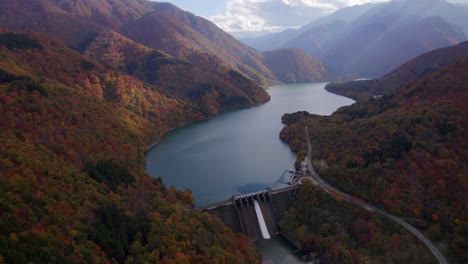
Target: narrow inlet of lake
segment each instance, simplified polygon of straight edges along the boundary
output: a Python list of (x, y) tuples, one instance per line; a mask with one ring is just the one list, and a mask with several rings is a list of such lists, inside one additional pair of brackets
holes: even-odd
[(326, 83), (308, 83), (306, 84), (290, 84), (271, 87), (268, 91), (271, 97), (271, 101), (263, 105), (245, 109), (226, 111), (210, 120), (197, 123), (169, 132), (157, 146), (146, 153), (147, 172), (154, 177), (161, 177), (167, 187), (173, 186), (179, 189), (190, 189), (195, 197), (195, 205), (199, 206), (227, 199), (234, 195), (248, 193), (263, 190), (268, 187), (280, 177), (286, 169), (292, 169), (295, 155), (286, 144), (279, 139), (279, 133), (284, 126), (281, 122), (282, 114), (302, 111), (322, 115), (329, 115), (341, 106), (352, 104), (354, 101), (348, 98), (330, 93), (323, 89)]

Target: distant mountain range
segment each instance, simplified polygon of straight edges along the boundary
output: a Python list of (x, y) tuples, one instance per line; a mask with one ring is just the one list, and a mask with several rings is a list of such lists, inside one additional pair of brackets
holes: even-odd
[(412, 58), (425, 52), (438, 48), (453, 45), (468, 39), (468, 5), (450, 3), (444, 0), (395, 0), (391, 2), (361, 5), (345, 8), (309, 24), (297, 30), (290, 30), (254, 39), (245, 39), (244, 42), (260, 50), (272, 50), (280, 48), (299, 48), (320, 60), (332, 71), (344, 74), (353, 74), (363, 77), (379, 77)]
[[(54, 0), (7, 0), (0, 3), (0, 24), (12, 30), (31, 30), (48, 34), (63, 40), (69, 46), (80, 51), (85, 51), (95, 41), (96, 37), (110, 31), (123, 36), (145, 46), (165, 53), (175, 58), (189, 60), (189, 58), (201, 54), (207, 54), (218, 58), (213, 67), (218, 68), (228, 67), (257, 82), (260, 86), (267, 87), (272, 84), (290, 81), (280, 78), (286, 74), (280, 73), (275, 74), (261, 62), (265, 59), (265, 55), (235, 39), (207, 20), (182, 10), (172, 4), (137, 0), (128, 1), (104, 0), (91, 1), (79, 0), (66, 0), (62, 1)], [(325, 75), (315, 72), (311, 72), (306, 81), (314, 81), (326, 79)], [(314, 65), (308, 65), (309, 69), (318, 68)], [(294, 62), (294, 56), (288, 60)], [(301, 75), (307, 74), (302, 71)]]
[(437, 49), (419, 56), (411, 60), (395, 69), (381, 78), (373, 80), (365, 80), (350, 82), (334, 82), (330, 83), (326, 86), (326, 90), (349, 97), (359, 101), (364, 101), (377, 96), (388, 95), (398, 93), (400, 88), (408, 85), (428, 75), (441, 68), (460, 60), (468, 60), (468, 42), (464, 42), (453, 46)]

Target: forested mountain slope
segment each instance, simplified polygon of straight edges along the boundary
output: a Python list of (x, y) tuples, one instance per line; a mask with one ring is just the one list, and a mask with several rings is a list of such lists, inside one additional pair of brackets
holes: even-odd
[(206, 117), (198, 108), (186, 101), (164, 95), (155, 86), (118, 71), (113, 70), (68, 48), (58, 40), (35, 34), (0, 32), (0, 181), (0, 259), (7, 263), (84, 263), (140, 263), (144, 262), (165, 263), (198, 261), (206, 263), (256, 263), (257, 254), (244, 238), (237, 237), (218, 220), (206, 214), (190, 214), (186, 212), (194, 201), (189, 190), (181, 191), (166, 188), (160, 179), (154, 179), (144, 173), (144, 150), (149, 142), (159, 139), (168, 129)]
[(259, 255), (246, 238), (236, 236), (218, 220), (208, 215), (187, 213), (194, 200), (189, 190), (181, 191), (165, 187), (160, 179), (154, 179), (145, 173), (144, 152), (148, 145), (157, 141), (170, 129), (208, 118), (224, 109), (257, 105), (269, 101), (269, 96), (258, 83), (212, 54), (204, 52), (192, 52), (188, 57), (177, 58), (131, 40), (119, 33), (121, 26), (139, 18), (154, 9), (146, 1), (80, 0), (58, 1), (41, 0), (25, 1), (7, 1), (0, 1), (0, 188), (2, 195), (0, 206), (0, 262), (13, 263), (75, 263), (140, 263), (144, 262), (161, 263), (185, 262), (222, 263), (256, 263)]
[[(5, 0), (0, 3), (0, 23), (12, 30), (31, 30), (45, 33), (63, 40), (69, 46), (80, 51), (86, 50), (96, 37), (110, 31), (121, 34), (143, 45), (170, 55), (175, 58), (189, 61), (198, 64), (199, 55), (217, 58), (212, 63), (212, 68), (205, 70), (209, 71), (218, 66), (222, 68), (226, 66), (255, 81), (259, 85), (265, 88), (272, 84), (286, 81), (279, 78), (273, 74), (271, 70), (262, 63), (264, 55), (260, 52), (242, 43), (207, 20), (190, 13), (186, 12), (171, 4), (158, 2), (134, 0), (130, 1), (100, 0), (67, 0), (63, 1), (53, 0)], [(191, 61), (195, 55), (195, 61)], [(312, 74), (309, 78), (314, 79)]]
[[(440, 248), (451, 263), (465, 263), (468, 258), (466, 251), (466, 232), (468, 224), (465, 211), (467, 198), (466, 180), (468, 159), (467, 153), (468, 97), (468, 58), (462, 58), (433, 69), (429, 73), (393, 90), (392, 94), (342, 108), (329, 117), (310, 116), (306, 118), (303, 113), (284, 116), (284, 121), (290, 124), (281, 132), (281, 138), (287, 141), (295, 151), (300, 151), (307, 148), (304, 138), (304, 127), (309, 125), (313, 149), (313, 162), (320, 175), (337, 188), (367, 201), (409, 221), (420, 229)], [(461, 46), (456, 46), (444, 52), (457, 53)], [(419, 73), (418, 64), (413, 68), (405, 68)], [(426, 55), (436, 57), (440, 52)]]
[(308, 54), (298, 49), (282, 49), (280, 50), (264, 52), (265, 57), (263, 62), (279, 79), (288, 83), (301, 83), (330, 80), (331, 75), (322, 63)]
[(269, 69), (261, 63), (262, 55), (261, 53), (245, 45), (220, 29), (208, 20), (198, 17), (193, 14), (186, 12), (169, 3), (153, 3), (152, 6), (155, 9), (139, 19), (125, 25), (122, 30), (122, 33), (132, 39), (145, 45), (165, 52), (175, 57), (182, 58), (186, 58), (195, 52), (198, 53), (207, 53), (217, 57), (232, 68), (237, 70), (245, 74), (262, 85), (267, 86), (268, 82), (277, 82), (278, 80)]
[(159, 51), (147, 47), (112, 31), (106, 31), (96, 36), (84, 53), (92, 58), (96, 59), (108, 67), (133, 76), (141, 80), (157, 86), (159, 90), (176, 98), (182, 99), (188, 102), (192, 102), (194, 106), (198, 107), (209, 117), (225, 109), (257, 105), (269, 100), (268, 94), (257, 84), (240, 73), (232, 69), (216, 57), (203, 53), (193, 53), (185, 59), (178, 59)]
[(442, 67), (463, 59), (468, 59), (468, 42), (464, 42), (453, 46), (442, 48), (426, 53), (415, 58), (402, 65), (379, 79), (347, 82), (336, 82), (328, 84), (325, 88), (329, 91), (350, 97), (356, 100), (365, 100), (375, 97), (373, 96), (389, 95), (396, 92), (399, 88), (404, 87), (428, 75)]

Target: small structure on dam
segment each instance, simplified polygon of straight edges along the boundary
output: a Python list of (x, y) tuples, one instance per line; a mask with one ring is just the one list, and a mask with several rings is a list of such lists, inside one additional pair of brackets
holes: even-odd
[(253, 193), (235, 196), (228, 200), (196, 208), (193, 211), (207, 212), (218, 217), (229, 227), (235, 232), (239, 232), (248, 236), (254, 240), (267, 239), (276, 234), (280, 233), (277, 222), (285, 211), (286, 212), (291, 204), (297, 202), (298, 185), (293, 185), (288, 187), (274, 190), (270, 189)]

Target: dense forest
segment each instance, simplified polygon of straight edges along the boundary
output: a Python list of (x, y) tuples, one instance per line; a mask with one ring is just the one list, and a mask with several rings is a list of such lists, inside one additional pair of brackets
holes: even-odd
[(327, 84), (325, 88), (328, 91), (342, 95), (353, 99), (357, 101), (365, 101), (370, 99), (374, 97), (375, 91), (370, 90), (377, 84), (377, 80), (360, 80), (356, 81), (346, 81), (332, 82)]
[(115, 32), (104, 31), (95, 37), (84, 53), (102, 63), (105, 67), (119, 71), (157, 87), (158, 91), (175, 98), (180, 98), (198, 108), (208, 117), (212, 117), (221, 110), (255, 105), (263, 103), (269, 100), (269, 95), (255, 82), (229, 67), (218, 58), (207, 53), (193, 52), (187, 57), (183, 59), (173, 57), (161, 51), (152, 49), (131, 40)]
[(283, 232), (290, 234), (294, 239), (301, 242), (304, 250), (317, 253), (321, 263), (422, 263), (420, 264), (438, 263), (429, 250), (415, 237), (405, 229), (384, 217), (351, 205), (339, 199), (335, 199), (320, 188), (306, 180), (300, 189), (297, 203), (288, 210), (285, 215), (279, 222), (279, 226)]
[(148, 143), (159, 139), (168, 129), (208, 117), (194, 102), (172, 97), (156, 86), (105, 66), (69, 48), (57, 40), (33, 33), (18, 33), (2, 31), (0, 35), (0, 255), (0, 263), (179, 263), (257, 263), (259, 255), (246, 238), (234, 234), (217, 219), (205, 213), (187, 213), (194, 200), (189, 190), (181, 191), (165, 187), (160, 178), (155, 179), (144, 173), (144, 151)]
[[(115, 0), (2, 0), (0, 8), (0, 263), (259, 263), (259, 253), (250, 240), (240, 234), (235, 234), (216, 218), (206, 213), (188, 213), (194, 200), (190, 191), (166, 187), (160, 178), (153, 178), (145, 173), (144, 151), (171, 129), (212, 117), (221, 110), (263, 104), (270, 99), (262, 87), (282, 81), (325, 80), (328, 72), (318, 61), (296, 50), (287, 50), (277, 53), (261, 53), (239, 42), (208, 21), (183, 11), (170, 4), (138, 0), (121, 1)], [(289, 125), (280, 134), (303, 159), (306, 152), (304, 126), (309, 126), (314, 147), (313, 162), (319, 173), (333, 185), (402, 217), (422, 230), (441, 250), (451, 263), (468, 263), (467, 180), (467, 103), (468, 42), (452, 48), (436, 51), (431, 57), (413, 61), (379, 80), (331, 84), (328, 89), (357, 99), (360, 103), (339, 109), (332, 117), (321, 117), (303, 112), (285, 115), (282, 121)], [(306, 184), (301, 188), (300, 201), (280, 222), (281, 228), (303, 243), (305, 248), (318, 252), (323, 263), (428, 263), (434, 260), (425, 248), (403, 230), (381, 218), (328, 197), (312, 186)], [(287, 61), (288, 67), (278, 67), (277, 62)]]
[[(468, 59), (463, 58), (447, 66), (443, 66), (419, 79), (382, 96), (341, 108), (328, 118), (302, 112), (283, 116), (283, 122), (288, 124), (281, 133), (281, 138), (289, 143), (293, 150), (299, 152), (299, 159), (303, 158), (307, 150), (304, 127), (309, 126), (313, 148), (312, 161), (319, 174), (332, 185), (345, 192), (358, 197), (403, 218), (411, 224), (417, 227), (438, 246), (451, 263), (465, 263), (468, 259), (467, 250), (468, 220), (466, 214), (468, 162), (467, 150), (468, 100), (467, 86)], [(308, 225), (308, 221), (304, 220), (303, 224)], [(358, 86), (359, 83), (346, 86)]]

